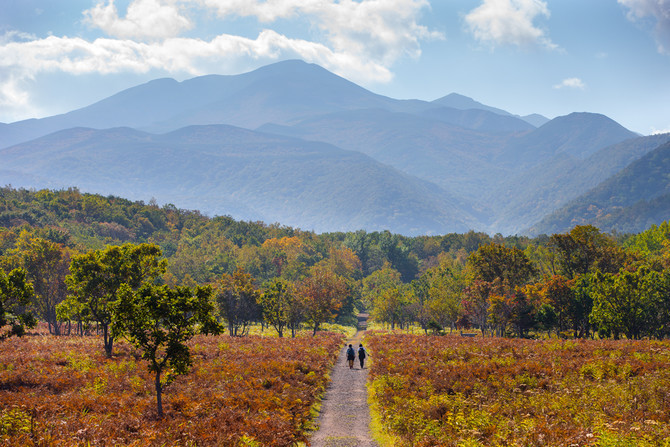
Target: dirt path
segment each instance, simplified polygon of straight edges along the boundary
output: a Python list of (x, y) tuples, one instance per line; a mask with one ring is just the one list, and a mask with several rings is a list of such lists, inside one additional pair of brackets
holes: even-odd
[(331, 375), (331, 382), (323, 399), (321, 411), (318, 421), (319, 428), (311, 438), (311, 446), (316, 447), (378, 447), (377, 443), (372, 440), (369, 430), (370, 416), (367, 398), (366, 382), (368, 376), (367, 363), (362, 370), (356, 358), (354, 369), (349, 369), (346, 360), (346, 347), (350, 343), (357, 348), (365, 332), (361, 330), (351, 339), (341, 351)]

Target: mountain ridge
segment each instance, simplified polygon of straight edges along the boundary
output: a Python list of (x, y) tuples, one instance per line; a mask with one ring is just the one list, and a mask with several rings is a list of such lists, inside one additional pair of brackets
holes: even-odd
[[(56, 177), (62, 186), (73, 186), (140, 199), (175, 194), (201, 204), (204, 211), (235, 215), (242, 219), (270, 219), (300, 227), (332, 223), (383, 226), (384, 218), (391, 231), (432, 232), (471, 229), (499, 232), (515, 232), (527, 228), (625, 166), (651, 150), (652, 141), (627, 130), (603, 114), (578, 112), (546, 121), (540, 114), (520, 117), (454, 93), (432, 101), (400, 100), (378, 95), (318, 66), (300, 61), (284, 61), (238, 75), (208, 75), (180, 81), (165, 77), (127, 89), (86, 107), (57, 116), (0, 125), (0, 142), (25, 140), (5, 147), (4, 156), (14, 160), (1, 177), (31, 187)], [(364, 187), (369, 186), (368, 212), (333, 196), (335, 190), (355, 203)], [(236, 154), (218, 152), (208, 133), (225, 133), (226, 150), (237, 149)], [(133, 190), (126, 193), (115, 177), (134, 172)], [(82, 140), (97, 128), (95, 144)], [(207, 160), (220, 167), (223, 177), (212, 170)], [(325, 157), (329, 155), (333, 170), (324, 169)], [(295, 171), (294, 179), (277, 170)], [(308, 197), (317, 190), (321, 203)], [(166, 174), (160, 176), (155, 166), (164, 166)], [(347, 211), (340, 217), (334, 204)], [(112, 184), (121, 189), (100, 191)], [(188, 135), (188, 142), (179, 142), (180, 135)], [(70, 175), (49, 172), (59, 168)], [(386, 189), (382, 173), (390, 177)], [(189, 153), (197, 154), (197, 160), (187, 158)], [(110, 164), (104, 172), (101, 159)], [(383, 201), (389, 201), (389, 209), (384, 210)], [(275, 202), (285, 203), (283, 211)]]
[(93, 192), (107, 194), (117, 191), (131, 199), (153, 197), (162, 202), (199, 209), (204, 212), (284, 224), (323, 232), (344, 229), (356, 230), (364, 227), (383, 230), (387, 224), (400, 233), (415, 234), (448, 232), (451, 228), (466, 232), (476, 220), (463, 211), (459, 204), (436, 186), (422, 180), (407, 176), (360, 153), (343, 150), (329, 144), (282, 137), (226, 125), (189, 126), (164, 135), (155, 135), (129, 128), (98, 130), (82, 128), (61, 131), (31, 142), (0, 150), (7, 171), (16, 170), (34, 178), (48, 179), (48, 183), (36, 187), (60, 188), (74, 186)]
[(555, 211), (527, 230), (531, 234), (564, 231), (565, 228), (588, 223), (598, 226), (606, 231), (614, 230), (632, 232), (644, 231), (650, 224), (659, 223), (656, 219), (663, 216), (665, 220), (670, 212), (670, 180), (667, 175), (670, 170), (670, 134), (665, 134), (668, 141), (629, 164), (622, 170)]

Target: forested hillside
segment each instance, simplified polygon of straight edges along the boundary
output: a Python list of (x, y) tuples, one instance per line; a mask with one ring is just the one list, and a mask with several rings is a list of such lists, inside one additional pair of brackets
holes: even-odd
[(670, 214), (670, 181), (667, 174), (670, 170), (670, 142), (660, 146), (632, 163), (620, 172), (548, 216), (530, 230), (533, 234), (564, 231), (575, 225), (580, 225), (589, 222), (607, 231), (614, 229), (623, 232), (640, 232), (667, 219)]
[[(636, 235), (615, 238), (591, 226), (578, 226), (565, 233), (531, 238), (494, 236), (473, 232), (435, 236), (406, 237), (386, 232), (313, 233), (275, 224), (237, 221), (229, 217), (206, 217), (196, 211), (83, 193), (75, 189), (33, 191), (6, 187), (0, 190), (0, 258), (5, 272), (23, 268), (35, 287), (34, 311), (56, 329), (74, 319), (81, 323), (88, 317), (70, 301), (66, 277), (72, 270), (70, 262), (115, 255), (118, 250), (131, 256), (134, 251), (159, 258), (157, 281), (172, 287), (212, 285), (217, 292), (219, 315), (234, 335), (252, 321), (278, 322), (285, 328), (307, 325), (316, 331), (321, 323), (332, 321), (352, 324), (358, 311), (369, 310), (374, 320), (393, 328), (417, 324), (429, 332), (458, 327), (476, 327), (486, 334), (527, 336), (544, 331), (578, 337), (594, 335), (635, 338), (643, 336), (663, 337), (669, 334), (670, 242), (666, 224)], [(278, 317), (270, 311), (279, 299), (286, 300)], [(239, 297), (231, 309), (226, 297)]]
[(99, 130), (80, 128), (66, 130), (0, 151), (5, 169), (15, 171), (16, 175), (4, 174), (6, 182), (25, 180), (25, 174), (40, 188), (66, 188), (74, 185), (88, 192), (117, 195), (137, 199), (154, 197), (160, 203), (174, 203), (181, 207), (187, 205), (205, 213), (247, 216), (247, 220), (279, 221), (285, 224), (320, 231), (367, 229), (382, 230), (390, 227), (403, 234), (439, 234), (449, 230), (466, 231), (476, 224), (464, 205), (436, 186), (405, 174), (360, 153), (342, 150), (332, 145), (267, 134), (225, 125), (189, 126), (160, 136), (126, 128)]

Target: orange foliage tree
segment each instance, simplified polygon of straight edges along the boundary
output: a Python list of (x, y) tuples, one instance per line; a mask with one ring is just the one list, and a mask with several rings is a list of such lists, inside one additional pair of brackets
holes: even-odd
[(345, 280), (328, 269), (316, 266), (310, 270), (311, 274), (298, 284), (298, 290), (304, 302), (305, 315), (313, 327), (313, 335), (315, 335), (321, 324), (333, 318), (335, 314), (342, 306), (349, 292)]
[(227, 323), (230, 336), (244, 336), (248, 331), (250, 324), (260, 318), (260, 309), (258, 304), (260, 296), (260, 292), (255, 288), (253, 277), (241, 268), (238, 268), (232, 275), (224, 274), (221, 279), (217, 282), (215, 289), (215, 298), (218, 304), (220, 315)]

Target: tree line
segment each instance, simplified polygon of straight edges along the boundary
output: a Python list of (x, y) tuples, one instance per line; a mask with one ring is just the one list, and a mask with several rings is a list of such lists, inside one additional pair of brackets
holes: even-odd
[(375, 319), (389, 323), (391, 327), (418, 323), (427, 332), (439, 332), (447, 328), (479, 328), (484, 335), (528, 337), (531, 333), (573, 338), (587, 337), (640, 339), (644, 337), (661, 339), (670, 336), (670, 226), (666, 222), (639, 234), (616, 238), (588, 225), (575, 227), (567, 233), (540, 237), (522, 249), (494, 242), (481, 245), (463, 261), (446, 254), (441, 257), (439, 265), (430, 268), (408, 284), (403, 284), (393, 269), (383, 269), (363, 280), (370, 292), (369, 300)]
[(274, 224), (242, 222), (226, 216), (210, 218), (195, 211), (84, 193), (75, 189), (35, 191), (8, 187), (0, 189), (0, 265), (4, 275), (0, 285), (23, 274), (30, 290), (3, 292), (3, 304), (4, 325), (20, 332), (21, 323), (8, 306), (25, 309), (47, 323), (52, 334), (85, 333), (93, 324), (101, 331), (106, 352), (111, 352), (113, 340), (111, 302), (118, 301), (123, 283), (136, 295), (143, 286), (164, 287), (163, 294), (185, 288), (197, 295), (207, 292), (217, 317), (231, 336), (244, 336), (252, 323), (263, 323), (283, 336), (308, 325), (315, 333), (324, 322), (334, 321), (354, 325), (358, 311), (369, 311), (373, 319), (392, 328), (418, 325), (428, 333), (476, 327), (485, 335), (518, 336), (546, 333), (566, 337), (667, 337), (670, 293), (668, 223), (635, 235), (604, 234), (593, 226), (578, 226), (566, 233), (534, 238), (493, 236), (475, 232), (434, 236), (408, 237), (382, 232), (315, 233)]

